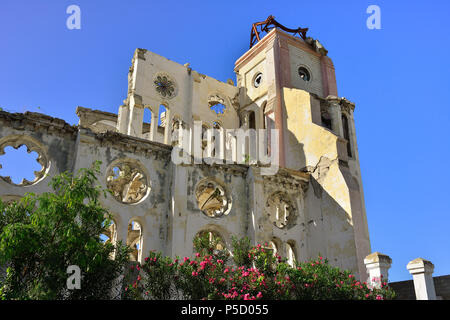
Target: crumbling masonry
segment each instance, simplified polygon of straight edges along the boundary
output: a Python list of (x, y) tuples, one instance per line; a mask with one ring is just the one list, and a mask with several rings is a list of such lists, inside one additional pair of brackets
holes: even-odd
[[(231, 79), (224, 83), (192, 70), (188, 64), (182, 65), (143, 49), (136, 49), (128, 77), (128, 94), (117, 115), (105, 112), (78, 107), (76, 112), (80, 119), (78, 126), (71, 126), (64, 121), (41, 114), (28, 112), (22, 114), (0, 111), (0, 156), (7, 146), (17, 147), (24, 145), (39, 154), (38, 161), (42, 167), (34, 180), (15, 184), (7, 177), (0, 178), (0, 195), (3, 201), (13, 201), (28, 192), (40, 193), (50, 191), (48, 183), (52, 176), (67, 170), (72, 171), (91, 166), (94, 160), (102, 160), (100, 183), (113, 192), (101, 202), (114, 215), (114, 224), (107, 235), (110, 241), (123, 240), (134, 248), (132, 259), (141, 261), (149, 250), (157, 250), (171, 256), (193, 254), (192, 238), (202, 231), (221, 237), (223, 247), (230, 248), (231, 236), (247, 236), (255, 243), (266, 243), (283, 256), (301, 261), (322, 254), (334, 265), (349, 269), (366, 279), (366, 271), (363, 260), (370, 252), (370, 247), (353, 114), (355, 105), (337, 94), (334, 66), (325, 49), (317, 40), (296, 37), (274, 27), (235, 62), (237, 85)], [(179, 128), (192, 128), (194, 121), (202, 121), (204, 128), (229, 129), (279, 129), (278, 141), (280, 168), (276, 175), (262, 175), (258, 164), (173, 164), (171, 154)], [(229, 153), (229, 160), (236, 161), (233, 140), (223, 136), (218, 141)], [(151, 113), (151, 119), (143, 119), (146, 112)]]

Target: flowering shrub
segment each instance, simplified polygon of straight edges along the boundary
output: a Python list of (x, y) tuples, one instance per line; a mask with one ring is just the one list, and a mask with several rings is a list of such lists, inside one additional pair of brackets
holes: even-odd
[(172, 259), (153, 252), (147, 257), (141, 267), (137, 266), (140, 270), (140, 274), (134, 282), (126, 288), (124, 299), (226, 299), (230, 300), (283, 299), (308, 300), (327, 299), (373, 300), (390, 299), (394, 298), (394, 293), (388, 286), (386, 282), (381, 282), (373, 288), (365, 282), (360, 282), (349, 272), (330, 266), (327, 260), (321, 257), (304, 263), (298, 263), (293, 267), (289, 266), (279, 255), (273, 255), (272, 250), (264, 246), (258, 245), (254, 247), (250, 247), (248, 239), (233, 239), (233, 255), (234, 265), (227, 264), (228, 255), (225, 251), (215, 250), (213, 245), (207, 245), (211, 242), (195, 239), (194, 246), (197, 252), (194, 258), (189, 257)]

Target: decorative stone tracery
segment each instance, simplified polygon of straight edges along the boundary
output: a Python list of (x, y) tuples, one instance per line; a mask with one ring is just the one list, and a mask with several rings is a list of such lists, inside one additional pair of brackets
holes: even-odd
[(277, 227), (281, 229), (284, 228), (291, 222), (295, 212), (295, 208), (286, 193), (280, 191), (274, 193), (267, 199), (266, 208), (270, 221)]
[[(33, 138), (29, 136), (21, 135), (12, 135), (0, 139), (0, 156), (5, 154), (5, 148), (10, 146), (17, 150), (19, 147), (26, 146), (28, 153), (35, 152), (39, 155), (36, 160), (41, 166), (41, 170), (34, 172), (35, 176), (34, 180), (30, 181), (24, 178), (18, 185), (14, 183), (9, 176), (0, 176), (0, 178), (8, 183), (13, 185), (24, 186), (28, 186), (33, 185), (41, 181), (49, 170), (50, 166), (50, 161), (48, 157), (44, 146), (40, 142)], [(0, 170), (2, 167), (1, 162), (0, 164)]]
[(136, 162), (126, 161), (126, 160), (111, 166), (110, 167), (107, 173), (107, 188), (111, 190), (115, 199), (122, 203), (131, 204), (141, 201), (149, 192), (149, 188), (147, 178), (140, 165)]
[(231, 204), (231, 202), (224, 188), (216, 182), (208, 179), (198, 184), (195, 193), (196, 198), (198, 202), (199, 209), (206, 215), (210, 217), (220, 217), (224, 215), (228, 214)]
[(177, 88), (175, 83), (174, 80), (172, 80), (170, 76), (164, 73), (160, 73), (155, 76), (153, 82), (156, 90), (158, 94), (159, 94), (164, 98), (171, 98), (175, 97), (177, 92)]

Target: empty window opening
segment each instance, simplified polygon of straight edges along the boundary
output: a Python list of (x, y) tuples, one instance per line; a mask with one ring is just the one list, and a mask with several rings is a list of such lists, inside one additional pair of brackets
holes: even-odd
[(230, 200), (224, 188), (214, 181), (210, 180), (205, 180), (198, 185), (195, 192), (196, 197), (198, 202), (198, 206), (201, 211), (206, 215), (210, 217), (220, 217), (227, 214), (230, 207)]
[(310, 75), (309, 71), (304, 67), (299, 67), (298, 70), (299, 77), (306, 82), (310, 81), (311, 76)]
[(258, 88), (261, 84), (263, 80), (262, 73), (257, 73), (254, 79), (253, 84), (255, 88)]
[(111, 191), (114, 198), (120, 202), (128, 204), (137, 203), (145, 197), (149, 190), (147, 179), (141, 168), (135, 164), (126, 162), (121, 162), (107, 171), (107, 188)]
[(332, 118), (329, 112), (329, 107), (327, 103), (321, 102), (320, 105), (321, 123), (322, 126), (330, 130), (332, 130)]
[(270, 241), (269, 244), (269, 248), (273, 249), (272, 250), (273, 256), (276, 256), (278, 252), (278, 248), (277, 244), (273, 241)]
[(166, 122), (166, 118), (167, 112), (166, 107), (164, 105), (160, 105), (159, 109), (158, 118), (158, 126), (165, 127)]
[(349, 157), (352, 157), (352, 152), (351, 148), (350, 139), (349, 125), (347, 117), (344, 115), (342, 115), (342, 121), (344, 134), (344, 138), (347, 140), (347, 152)]
[(249, 129), (256, 129), (256, 118), (254, 110), (253, 112), (252, 110), (249, 114)]
[(202, 238), (200, 239), (208, 241), (208, 245), (214, 250), (222, 251), (226, 249), (225, 242), (222, 237), (218, 232), (212, 231), (202, 231), (197, 234), (197, 237)]
[(145, 108), (144, 111), (143, 121), (143, 125), (142, 132), (143, 134), (148, 133), (150, 132), (152, 116), (152, 113), (150, 109), (149, 108)]
[(331, 117), (327, 111), (321, 113), (321, 117), (322, 125), (330, 130), (332, 130), (332, 121)]
[(130, 254), (130, 260), (133, 261), (140, 261), (141, 257), (142, 249), (142, 228), (141, 226), (138, 222), (131, 220), (128, 226), (127, 245), (133, 250)]
[(7, 146), (4, 150), (5, 154), (0, 156), (0, 176), (8, 180), (17, 185), (21, 184), (25, 181), (33, 182), (37, 178), (37, 174), (43, 170), (42, 165), (38, 162), (39, 154), (34, 151), (30, 151), (26, 145), (22, 145), (21, 147), (15, 148), (11, 146)]
[(100, 235), (100, 238), (103, 243), (110, 243), (115, 244), (117, 239), (116, 240), (117, 235), (116, 230), (117, 230), (115, 222), (111, 220), (108, 220), (104, 222), (109, 224), (108, 225), (107, 224), (106, 231)]
[(294, 266), (296, 262), (295, 247), (294, 243), (290, 242), (286, 243), (286, 249), (287, 263), (292, 267)]
[(211, 105), (210, 106), (211, 110), (212, 110), (218, 114), (223, 114), (225, 110), (226, 106), (220, 103), (216, 103)]

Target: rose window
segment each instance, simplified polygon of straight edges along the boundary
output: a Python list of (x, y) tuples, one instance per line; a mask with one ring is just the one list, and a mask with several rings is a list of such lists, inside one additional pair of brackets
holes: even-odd
[(111, 167), (108, 172), (107, 177), (107, 188), (111, 191), (113, 196), (120, 202), (129, 204), (136, 203), (143, 199), (148, 193), (149, 189), (146, 176), (138, 166), (133, 163), (123, 162)]
[(175, 86), (174, 82), (170, 80), (168, 76), (164, 75), (158, 75), (154, 81), (154, 83), (156, 90), (162, 97), (171, 98), (176, 95), (175, 94)]
[(230, 206), (230, 199), (228, 198), (224, 188), (215, 182), (213, 181), (206, 181), (198, 185), (195, 193), (198, 203), (200, 210), (202, 210), (204, 214), (210, 217), (219, 217), (227, 214), (229, 210)]

